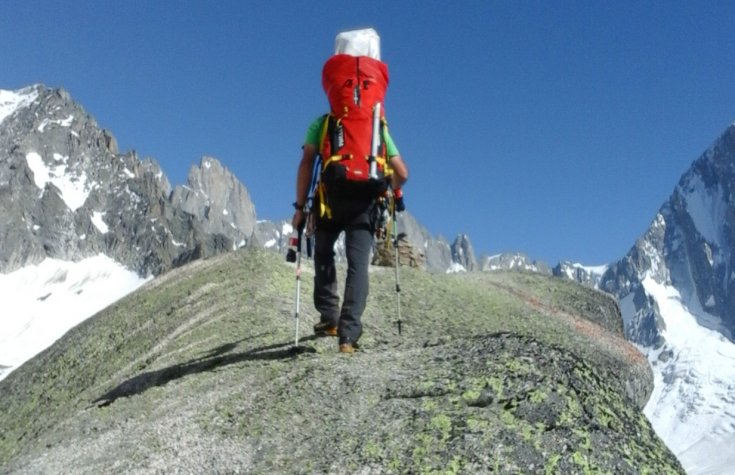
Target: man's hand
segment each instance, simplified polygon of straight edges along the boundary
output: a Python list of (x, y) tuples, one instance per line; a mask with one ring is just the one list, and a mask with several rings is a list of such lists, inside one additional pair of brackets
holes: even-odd
[(395, 211), (398, 212), (402, 212), (406, 209), (403, 196), (401, 195), (400, 197), (396, 197), (395, 200)]
[(299, 209), (297, 209), (294, 214), (292, 220), (292, 225), (296, 230), (300, 229), (304, 226), (305, 222), (305, 214), (303, 210)]

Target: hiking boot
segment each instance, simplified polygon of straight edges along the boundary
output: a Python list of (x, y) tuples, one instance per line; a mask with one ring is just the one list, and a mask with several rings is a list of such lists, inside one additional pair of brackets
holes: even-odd
[(339, 352), (342, 353), (353, 353), (356, 351), (356, 347), (351, 343), (343, 343), (339, 345)]
[(360, 346), (356, 341), (342, 340), (339, 344), (339, 352), (344, 353), (353, 353), (359, 350)]
[(338, 327), (327, 322), (319, 322), (313, 326), (315, 336), (338, 336)]

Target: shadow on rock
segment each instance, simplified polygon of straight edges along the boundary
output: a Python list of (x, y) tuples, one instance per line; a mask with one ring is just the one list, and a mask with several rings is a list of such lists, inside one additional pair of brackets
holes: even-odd
[[(233, 364), (249, 361), (269, 361), (290, 358), (305, 352), (314, 353), (315, 349), (302, 347), (295, 348), (290, 342), (270, 345), (253, 349), (245, 352), (229, 353), (246, 339), (219, 346), (207, 352), (205, 356), (184, 363), (171, 366), (158, 370), (143, 373), (125, 381), (91, 403), (100, 407), (105, 407), (110, 405), (120, 398), (140, 394), (153, 387), (165, 385), (171, 381), (189, 375), (213, 370)], [(301, 338), (301, 341), (314, 340), (314, 336)]]

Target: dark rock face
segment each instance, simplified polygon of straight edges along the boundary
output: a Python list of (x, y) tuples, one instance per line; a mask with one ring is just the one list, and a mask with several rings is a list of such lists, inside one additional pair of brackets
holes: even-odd
[(423, 254), (415, 250), (404, 234), (397, 235), (395, 244), (391, 238), (377, 241), (375, 247), (375, 251), (373, 255), (372, 264), (385, 267), (395, 267), (397, 261), (399, 266), (405, 266), (417, 268), (423, 268), (425, 263)]
[(217, 160), (206, 156), (202, 161), (200, 167), (192, 166), (189, 173), (186, 186), (179, 186), (175, 188), (171, 197), (171, 202), (174, 207), (179, 208), (201, 222), (206, 233), (223, 235), (233, 239), (237, 247), (244, 247), (255, 229), (255, 208), (246, 189), (234, 175), (220, 164)]
[(452, 262), (459, 264), (467, 271), (474, 271), (478, 269), (478, 266), (474, 251), (469, 236), (465, 234), (459, 234), (457, 237), (451, 247), (452, 257)]
[(426, 269), (431, 272), (444, 272), (451, 266), (452, 262), (451, 246), (445, 238), (441, 236), (435, 237), (430, 234), (428, 230), (424, 227), (408, 212), (403, 212), (398, 214), (397, 224), (399, 232), (406, 235), (407, 240), (415, 251), (421, 253), (425, 256)]
[(62, 90), (46, 88), (40, 85), (13, 92), (14, 96), (25, 99), (0, 124), (0, 243), (0, 271), (8, 272), (50, 257), (74, 261), (102, 252), (142, 275), (155, 275), (194, 258), (231, 250), (246, 245), (255, 228), (255, 211), (246, 189), (215, 159), (205, 157), (199, 167), (192, 167), (187, 184), (171, 192), (170, 183), (154, 160), (140, 160), (135, 152), (119, 153), (116, 140)]

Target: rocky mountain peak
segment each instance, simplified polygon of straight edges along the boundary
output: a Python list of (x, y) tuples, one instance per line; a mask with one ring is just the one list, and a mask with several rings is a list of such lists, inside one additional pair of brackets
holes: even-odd
[(451, 246), (452, 261), (462, 266), (467, 271), (472, 271), (477, 270), (478, 266), (474, 251), (469, 236), (466, 234), (459, 234)]
[[(707, 315), (699, 320), (702, 325), (716, 330), (731, 338), (735, 329), (735, 125), (730, 125), (722, 135), (690, 168), (682, 177), (668, 200), (663, 204), (649, 228), (624, 258), (612, 267), (601, 283), (601, 287), (622, 297), (631, 292), (635, 292), (645, 278), (651, 278), (656, 282), (677, 288), (685, 301), (696, 304)], [(642, 303), (646, 300), (640, 295), (636, 300)], [(643, 333), (650, 336), (652, 328)], [(656, 309), (651, 309), (649, 313), (656, 314)], [(637, 307), (639, 314), (644, 307)]]
[(0, 240), (0, 271), (8, 272), (50, 257), (66, 260), (77, 260), (102, 253), (143, 275), (158, 274), (174, 266), (198, 257), (232, 249), (246, 244), (254, 229), (255, 211), (246, 189), (214, 158), (204, 158), (199, 168), (193, 167), (187, 186), (172, 194), (170, 184), (158, 164), (152, 159), (141, 160), (135, 152), (119, 153), (117, 142), (110, 132), (101, 128), (93, 118), (63, 90), (37, 85), (15, 91), (3, 91), (0, 95)]
[(255, 229), (256, 212), (247, 190), (237, 178), (215, 158), (204, 156), (201, 161), (199, 166), (193, 165), (189, 172), (186, 185), (176, 187), (171, 198), (172, 203), (202, 222), (205, 230), (210, 233), (230, 236), (239, 248), (245, 245)]

